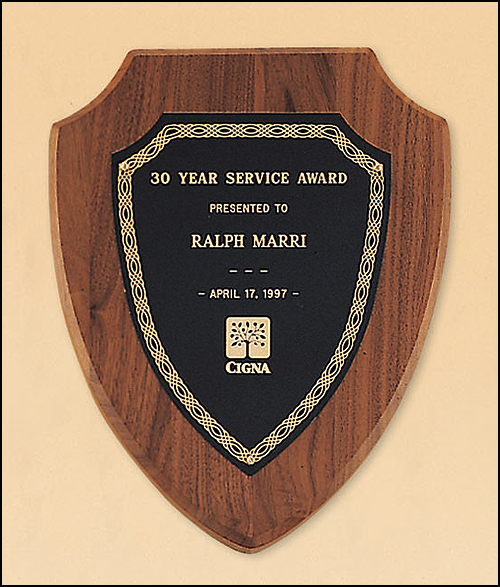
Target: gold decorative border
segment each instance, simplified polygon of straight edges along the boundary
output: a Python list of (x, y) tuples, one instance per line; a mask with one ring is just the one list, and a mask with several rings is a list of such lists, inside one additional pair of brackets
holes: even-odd
[[(384, 186), (384, 165), (357, 148), (336, 125), (311, 124), (198, 123), (186, 124), (165, 125), (148, 145), (119, 164), (117, 180), (118, 212), (123, 250), (137, 319), (147, 348), (151, 354), (159, 371), (176, 397), (197, 423), (201, 425), (232, 457), (250, 466), (263, 459), (291, 433), (311, 412), (323, 398), (337, 377), (354, 346), (362, 322), (371, 284), (380, 237), (383, 214)], [(136, 238), (133, 209), (132, 177), (135, 171), (153, 159), (174, 139), (206, 139), (210, 138), (329, 139), (346, 157), (367, 172), (370, 178), (370, 187), (368, 216), (363, 249), (353, 298), (348, 319), (340, 340), (328, 364), (310, 391), (289, 415), (271, 433), (252, 448), (245, 447), (236, 439), (204, 408), (187, 387), (172, 364), (157, 333), (149, 305)]]

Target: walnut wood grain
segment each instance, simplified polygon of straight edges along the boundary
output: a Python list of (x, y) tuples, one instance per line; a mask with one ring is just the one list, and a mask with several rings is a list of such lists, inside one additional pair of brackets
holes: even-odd
[[(74, 346), (97, 403), (117, 436), (156, 486), (177, 508), (215, 538), (242, 552), (255, 552), (275, 542), (309, 517), (345, 483), (377, 442), (399, 404), (417, 362), (429, 324), (441, 276), (448, 232), (451, 170), (449, 136), (446, 121), (415, 104), (391, 83), (371, 49), (255, 49), (251, 50), (131, 51), (106, 89), (84, 109), (53, 125), (50, 140), (50, 200), (53, 248), (62, 305)], [(113, 222), (110, 164), (111, 154), (129, 145), (145, 134), (164, 112), (340, 112), (355, 131), (376, 146), (392, 154), (391, 207), (382, 270), (370, 322), (358, 352), (346, 377), (320, 414), (292, 444), (251, 478), (235, 467), (199, 435), (169, 399), (152, 370), (137, 338), (124, 292)]]

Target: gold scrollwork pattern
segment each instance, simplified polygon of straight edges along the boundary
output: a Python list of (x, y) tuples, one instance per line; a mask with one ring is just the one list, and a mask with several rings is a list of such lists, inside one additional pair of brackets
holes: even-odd
[[(251, 466), (263, 459), (298, 427), (324, 397), (339, 374), (347, 358), (355, 346), (357, 335), (361, 327), (370, 289), (380, 238), (383, 215), (384, 187), (384, 166), (354, 145), (336, 125), (316, 124), (192, 123), (188, 124), (166, 124), (145, 147), (119, 164), (117, 180), (118, 204), (118, 214), (124, 255), (136, 317), (146, 345), (158, 369), (177, 399), (200, 426), (234, 458)], [(272, 432), (251, 448), (245, 447), (224, 428), (197, 400), (177, 372), (166, 352), (158, 335), (149, 306), (136, 237), (133, 209), (133, 195), (132, 178), (135, 171), (153, 159), (174, 139), (206, 139), (210, 138), (319, 139), (329, 139), (346, 157), (368, 173), (370, 180), (368, 215), (363, 248), (352, 302), (348, 318), (340, 340), (324, 371), (304, 398), (286, 418), (276, 426)]]

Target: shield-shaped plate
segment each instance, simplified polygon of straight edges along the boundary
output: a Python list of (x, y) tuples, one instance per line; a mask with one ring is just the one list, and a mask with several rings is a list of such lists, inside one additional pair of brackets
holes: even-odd
[(94, 396), (113, 430), (156, 486), (184, 513), (216, 538), (238, 550), (250, 553), (272, 544), (314, 513), (355, 471), (383, 432), (402, 397), (422, 348), (441, 276), (448, 226), (450, 191), (450, 149), (446, 121), (413, 103), (388, 81), (372, 51), (365, 49), (298, 50), (132, 51), (109, 86), (86, 108), (53, 126), (51, 137), (51, 212), (54, 248), (61, 299), (73, 342)]

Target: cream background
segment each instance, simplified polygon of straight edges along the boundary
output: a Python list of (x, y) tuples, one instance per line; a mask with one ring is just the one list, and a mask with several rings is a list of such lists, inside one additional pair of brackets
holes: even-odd
[[(215, 3), (3, 2), (3, 146), (3, 468), (3, 584), (127, 584), (342, 584), (497, 584), (497, 91), (497, 2), (404, 3)], [(384, 437), (352, 479), (314, 517), (276, 545), (252, 556), (235, 552), (206, 535), (167, 502), (140, 471), (107, 426), (93, 400), (74, 353), (59, 304), (50, 243), (47, 185), (48, 140), (51, 123), (70, 115), (93, 99), (109, 82), (131, 48), (268, 47), (369, 46), (396, 85), (419, 104), (447, 118), (451, 130), (453, 165), (452, 215), (448, 254), (439, 299), (421, 359), (403, 402)]]

